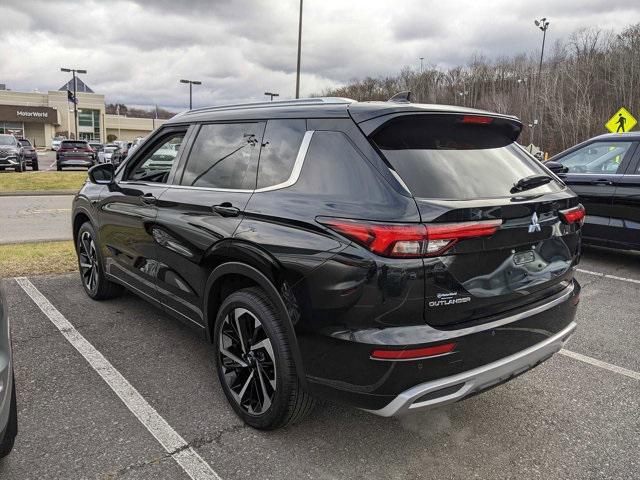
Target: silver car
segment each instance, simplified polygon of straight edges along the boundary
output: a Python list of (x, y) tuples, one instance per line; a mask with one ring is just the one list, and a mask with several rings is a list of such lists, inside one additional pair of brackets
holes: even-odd
[(17, 412), (11, 347), (9, 323), (7, 306), (5, 297), (0, 283), (0, 459), (11, 452), (17, 432)]

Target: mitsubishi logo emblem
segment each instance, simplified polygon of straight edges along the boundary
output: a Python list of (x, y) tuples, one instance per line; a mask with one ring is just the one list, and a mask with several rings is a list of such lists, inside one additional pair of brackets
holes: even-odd
[(541, 231), (541, 225), (540, 227), (538, 216), (536, 212), (535, 211), (531, 217), (531, 223), (528, 228), (528, 232), (530, 233), (539, 232)]

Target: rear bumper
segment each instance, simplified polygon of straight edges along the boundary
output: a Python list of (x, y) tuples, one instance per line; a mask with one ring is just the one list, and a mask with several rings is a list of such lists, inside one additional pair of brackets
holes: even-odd
[(380, 409), (367, 411), (385, 417), (400, 415), (412, 411), (431, 408), (452, 403), (506, 381), (538, 365), (562, 349), (565, 343), (576, 328), (576, 322), (571, 322), (566, 328), (548, 339), (522, 351), (478, 368), (455, 375), (418, 385), (401, 393), (387, 405)]
[(96, 163), (93, 159), (87, 158), (68, 158), (60, 157), (57, 161), (57, 165), (63, 167), (67, 166), (70, 167), (88, 167), (92, 166)]

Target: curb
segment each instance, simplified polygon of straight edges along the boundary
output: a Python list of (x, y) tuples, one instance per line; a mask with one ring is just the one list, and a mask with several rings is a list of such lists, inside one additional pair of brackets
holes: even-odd
[(54, 190), (24, 191), (0, 192), (0, 197), (7, 196), (41, 196), (64, 195), (74, 195), (78, 193), (78, 190), (70, 189), (68, 190)]

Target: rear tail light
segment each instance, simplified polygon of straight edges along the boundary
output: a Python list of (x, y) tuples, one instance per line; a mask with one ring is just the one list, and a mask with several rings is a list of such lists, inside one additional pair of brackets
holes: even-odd
[(377, 349), (372, 351), (371, 356), (372, 359), (383, 360), (414, 360), (437, 356), (438, 356), (450, 353), (455, 349), (456, 343), (448, 343), (440, 345), (415, 349), (395, 350)]
[(343, 219), (322, 218), (319, 222), (350, 239), (362, 245), (374, 253), (382, 256), (398, 258), (407, 258), (424, 257), (441, 255), (462, 239), (490, 236), (496, 232), (502, 223), (502, 220), (494, 220), (440, 224), (385, 224)]
[(569, 224), (578, 223), (580, 226), (583, 225), (586, 212), (584, 207), (581, 203), (577, 206), (569, 209), (561, 210), (559, 212), (560, 217), (563, 222)]

